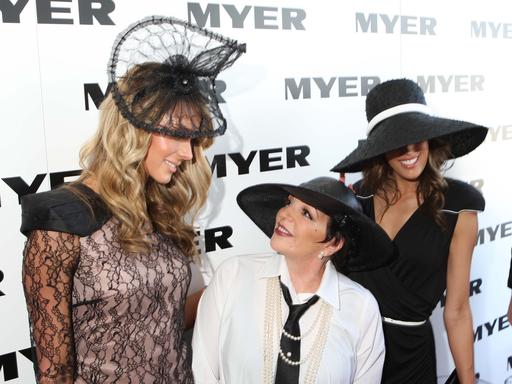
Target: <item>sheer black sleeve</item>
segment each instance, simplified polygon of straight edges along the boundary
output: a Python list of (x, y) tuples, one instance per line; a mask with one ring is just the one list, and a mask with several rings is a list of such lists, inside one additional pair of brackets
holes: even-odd
[(71, 306), (72, 302), (73, 274), (79, 259), (80, 251), (79, 236), (59, 232), (36, 230), (31, 232), (24, 249), (23, 268), (23, 284), (29, 315), (32, 342), (35, 347), (36, 355), (35, 365), (38, 383), (72, 383), (75, 370), (74, 363), (74, 347)]

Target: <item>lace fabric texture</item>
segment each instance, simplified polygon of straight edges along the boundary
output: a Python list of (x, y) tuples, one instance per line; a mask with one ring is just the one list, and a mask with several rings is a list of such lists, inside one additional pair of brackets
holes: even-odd
[(190, 282), (190, 267), (187, 259), (168, 238), (156, 233), (151, 236), (155, 242), (149, 254), (127, 254), (117, 242), (117, 225), (112, 218), (99, 230), (89, 236), (81, 237), (64, 233), (38, 230), (31, 232), (24, 253), (23, 280), (30, 319), (32, 339), (36, 347), (38, 370), (38, 381), (42, 383), (193, 383), (189, 352), (182, 340), (184, 328), (184, 307), (187, 289)]

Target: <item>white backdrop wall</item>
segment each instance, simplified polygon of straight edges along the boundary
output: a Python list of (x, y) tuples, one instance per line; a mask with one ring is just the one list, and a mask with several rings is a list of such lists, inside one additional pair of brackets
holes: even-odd
[[(447, 174), (472, 183), (482, 191), (487, 201), (486, 211), (479, 216), (480, 232), (471, 270), (471, 300), (475, 333), (476, 369), (484, 383), (512, 383), (512, 331), (505, 315), (510, 292), (506, 285), (512, 235), (512, 212), (509, 175), (512, 144), (512, 119), (509, 94), (512, 87), (512, 8), (509, 1), (489, 0), (485, 2), (468, 1), (370, 0), (315, 1), (233, 0), (226, 2), (148, 0), (141, 2), (114, 0), (0, 0), (0, 108), (1, 114), (0, 175), (0, 382), (33, 383), (27, 316), (21, 285), (21, 256), (25, 238), (19, 233), (20, 217), (19, 195), (48, 190), (78, 172), (78, 149), (97, 127), (97, 105), (107, 86), (106, 64), (115, 35), (136, 20), (151, 14), (170, 15), (194, 22), (247, 43), (247, 53), (230, 69), (220, 75), (221, 104), (229, 123), (227, 133), (206, 154), (213, 168), (214, 178), (207, 206), (197, 223), (206, 272), (230, 256), (269, 250), (268, 241), (240, 211), (234, 198), (243, 187), (262, 182), (283, 182), (298, 183), (319, 175), (332, 175), (329, 169), (353, 148), (365, 134), (364, 96), (373, 85), (391, 78), (408, 77), (421, 83), (428, 101), (438, 115), (478, 122), (491, 128), (485, 143), (468, 156), (457, 160)], [(432, 317), (436, 336), (439, 376), (446, 376), (453, 368), (444, 329), (441, 304)], [(350, 175), (350, 183), (360, 176)]]

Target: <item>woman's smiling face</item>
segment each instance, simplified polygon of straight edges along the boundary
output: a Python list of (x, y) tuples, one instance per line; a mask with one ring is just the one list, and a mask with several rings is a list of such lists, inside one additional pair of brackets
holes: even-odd
[(277, 212), (274, 231), (271, 241), (271, 247), (277, 252), (289, 257), (298, 258), (305, 258), (316, 257), (327, 247), (327, 243), (324, 243), (327, 231), (327, 226), (330, 220), (329, 216), (313, 207), (290, 195), (287, 200), (284, 206)]
[(429, 159), (429, 144), (427, 140), (413, 144), (411, 144), (393, 151), (386, 153), (385, 157), (387, 162), (392, 169), (396, 178), (400, 178), (406, 181), (417, 181), (423, 172)]

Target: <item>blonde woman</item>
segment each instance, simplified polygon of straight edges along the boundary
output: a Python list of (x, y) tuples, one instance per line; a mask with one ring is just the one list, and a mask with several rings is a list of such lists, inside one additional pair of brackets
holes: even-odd
[[(80, 152), (84, 172), (78, 181), (64, 188), (26, 197), (22, 203), (22, 232), (29, 237), (24, 251), (23, 280), (38, 368), (38, 383), (92, 383), (96, 382), (155, 383), (193, 383), (188, 351), (182, 339), (187, 289), (190, 282), (190, 257), (194, 252), (194, 230), (184, 219), (187, 214), (194, 215), (205, 201), (211, 177), (210, 169), (202, 150), (212, 144), (212, 137), (225, 131), (225, 122), (217, 105), (214, 90), (215, 75), (234, 61), (245, 48), (235, 42), (173, 18), (149, 17), (131, 26), (115, 42), (109, 67), (112, 92), (101, 105), (99, 127), (93, 138)], [(139, 57), (149, 62), (127, 62)], [(193, 37), (194, 50), (188, 44)]]

